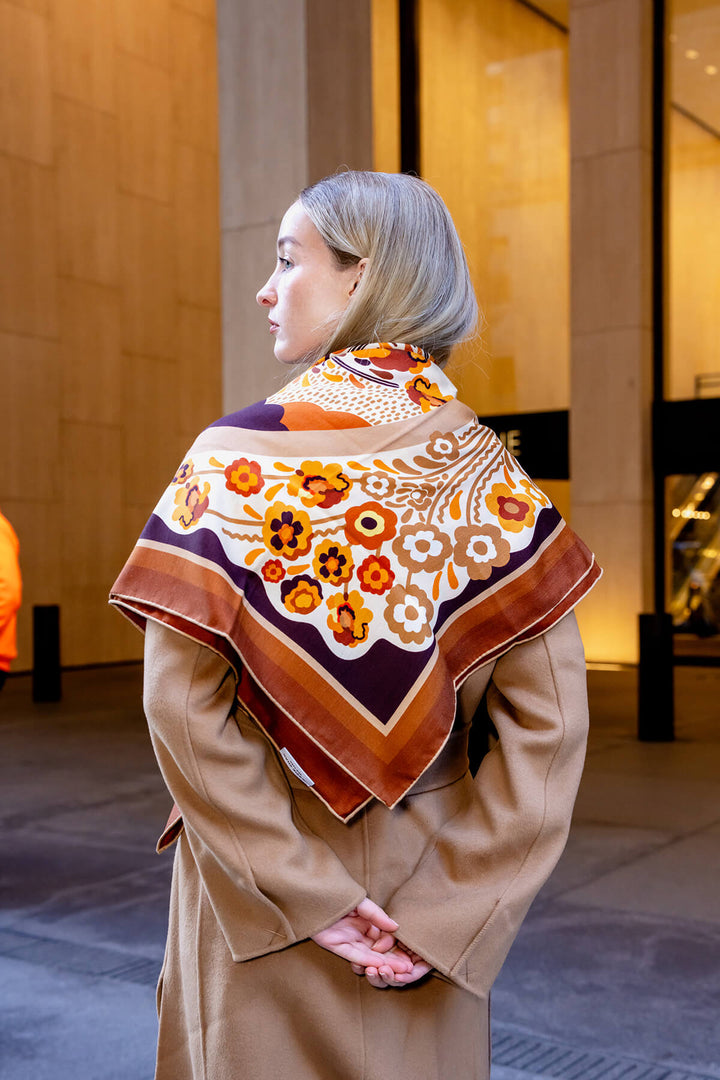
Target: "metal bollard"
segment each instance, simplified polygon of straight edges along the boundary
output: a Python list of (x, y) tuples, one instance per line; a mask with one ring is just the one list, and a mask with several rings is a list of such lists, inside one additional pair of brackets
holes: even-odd
[(640, 647), (640, 659), (638, 675), (638, 737), (640, 741), (658, 742), (674, 740), (674, 677), (673, 626), (671, 614), (661, 613), (657, 614), (640, 614), (639, 619)]
[(34, 605), (33, 610), (33, 656), (32, 697), (34, 702), (59, 702), (62, 695), (60, 657), (60, 605)]

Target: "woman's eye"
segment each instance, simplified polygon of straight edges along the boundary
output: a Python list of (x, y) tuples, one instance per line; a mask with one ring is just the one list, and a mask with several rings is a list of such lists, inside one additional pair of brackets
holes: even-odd
[(278, 257), (278, 262), (284, 269), (288, 269), (292, 265), (289, 259), (282, 257)]

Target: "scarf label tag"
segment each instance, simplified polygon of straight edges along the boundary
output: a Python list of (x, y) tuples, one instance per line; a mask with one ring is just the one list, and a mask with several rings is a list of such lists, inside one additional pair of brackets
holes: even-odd
[(286, 765), (294, 775), (309, 787), (315, 787), (314, 782), (306, 772), (302, 768), (288, 750), (284, 747), (280, 749), (280, 753)]

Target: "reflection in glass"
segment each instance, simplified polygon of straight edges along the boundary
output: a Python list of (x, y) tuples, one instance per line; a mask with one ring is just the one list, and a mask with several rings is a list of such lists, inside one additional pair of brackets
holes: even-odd
[(671, 548), (671, 586), (670, 609), (676, 634), (684, 637), (677, 641), (676, 650), (682, 653), (720, 652), (720, 529), (720, 474), (712, 471), (696, 475), (682, 475), (668, 478), (668, 506), (667, 535)]

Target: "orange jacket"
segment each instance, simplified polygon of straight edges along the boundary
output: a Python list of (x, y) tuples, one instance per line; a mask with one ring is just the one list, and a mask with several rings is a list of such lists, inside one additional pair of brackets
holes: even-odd
[(16, 533), (6, 518), (0, 512), (0, 670), (9, 670), (10, 662), (17, 656), (16, 641), (16, 614), (21, 602), (21, 579), (18, 559), (19, 543)]

